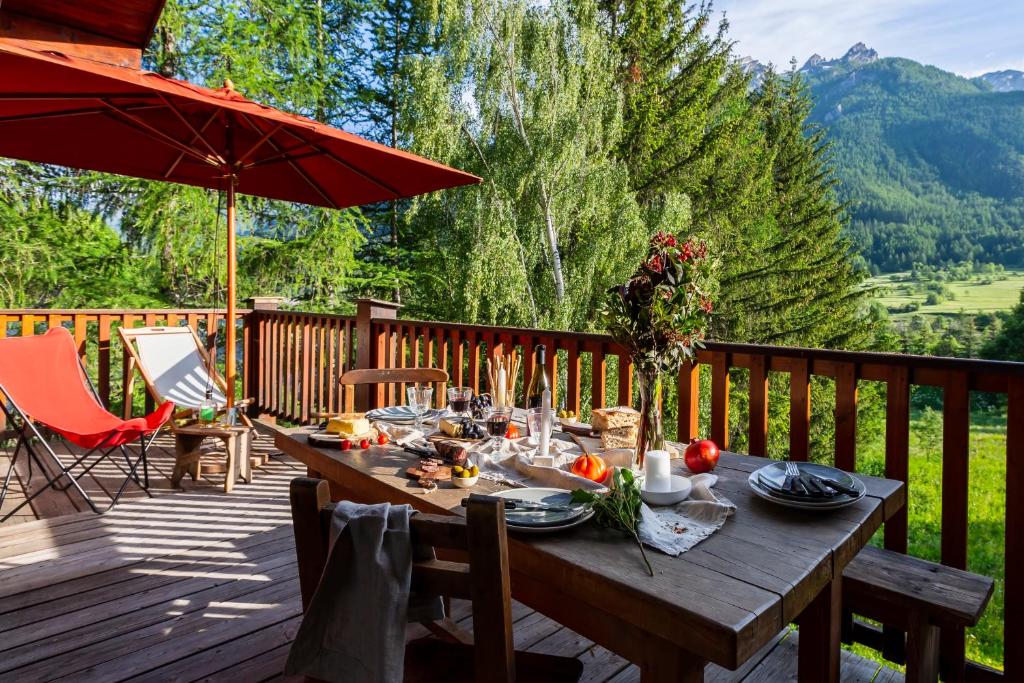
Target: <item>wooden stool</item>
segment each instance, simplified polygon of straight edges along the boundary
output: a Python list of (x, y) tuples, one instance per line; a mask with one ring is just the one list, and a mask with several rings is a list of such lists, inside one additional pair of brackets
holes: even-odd
[(234, 426), (218, 425), (208, 427), (197, 425), (192, 425), (175, 429), (175, 451), (176, 457), (171, 479), (172, 486), (179, 487), (181, 480), (187, 472), (194, 482), (201, 476), (201, 444), (208, 438), (218, 438), (223, 441), (226, 452), (226, 465), (224, 491), (230, 493), (239, 475), (246, 484), (252, 481), (251, 461), (248, 455), (250, 449), (251, 429), (243, 425)]

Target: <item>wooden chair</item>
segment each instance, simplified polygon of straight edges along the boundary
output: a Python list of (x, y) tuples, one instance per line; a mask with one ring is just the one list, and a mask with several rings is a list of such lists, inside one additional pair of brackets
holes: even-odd
[(230, 492), (239, 476), (247, 483), (251, 482), (251, 445), (254, 428), (248, 417), (239, 409), (250, 403), (251, 398), (233, 403), (240, 425), (204, 426), (197, 424), (196, 412), (205, 395), (206, 388), (211, 388), (220, 416), (228, 411), (226, 383), (213, 366), (196, 332), (190, 327), (118, 328), (124, 348), (129, 355), (124, 392), (124, 415), (130, 417), (136, 368), (145, 382), (147, 390), (156, 402), (173, 401), (176, 408), (170, 427), (175, 436), (176, 459), (171, 478), (172, 485), (176, 487), (187, 472), (194, 481), (201, 475), (201, 445), (208, 438), (220, 439), (224, 444), (226, 456), (224, 491)]
[[(405, 403), (404, 385), (409, 384), (433, 383), (435, 391), (435, 405), (441, 407), (446, 404), (445, 388), (450, 376), (446, 371), (436, 368), (387, 368), (385, 369), (357, 369), (346, 372), (339, 379), (339, 384), (345, 387), (353, 387), (361, 385), (375, 385), (380, 387), (376, 403), (389, 402), (401, 404)], [(398, 396), (389, 399), (385, 398), (384, 391), (395, 384), (399, 385)], [(351, 409), (353, 392), (349, 390), (346, 394), (350, 397), (347, 402), (348, 409)], [(361, 410), (368, 406), (361, 406)]]
[[(416, 514), (411, 519), (413, 541), (437, 548), (468, 553), (469, 564), (436, 560), (413, 563), (412, 587), (415, 591), (471, 600), (473, 607), (473, 643), (423, 638), (406, 644), (405, 679), (408, 683), (475, 681), (491, 683), (577, 681), (582, 674), (582, 663), (576, 659), (514, 650), (511, 611), (510, 577), (503, 501), (496, 498), (471, 494), (465, 517)], [(301, 594), (304, 610), (315, 591), (327, 559), (329, 530), (333, 506), (326, 481), (306, 478), (297, 478), (291, 481), (290, 493)]]

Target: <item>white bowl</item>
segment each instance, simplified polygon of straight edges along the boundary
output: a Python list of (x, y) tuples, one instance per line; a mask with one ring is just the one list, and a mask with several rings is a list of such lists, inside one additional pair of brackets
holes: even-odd
[(462, 478), (458, 477), (453, 474), (451, 481), (456, 488), (468, 488), (474, 486), (477, 482), (479, 478), (479, 475), (466, 478)]
[(641, 487), (641, 497), (644, 502), (653, 505), (672, 505), (681, 502), (690, 496), (692, 489), (692, 485), (690, 481), (687, 477), (679, 475), (671, 475), (672, 491), (660, 492), (649, 491)]

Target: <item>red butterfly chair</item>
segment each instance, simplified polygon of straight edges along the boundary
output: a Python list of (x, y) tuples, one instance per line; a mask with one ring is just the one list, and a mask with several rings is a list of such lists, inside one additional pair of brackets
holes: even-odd
[[(56, 467), (56, 472), (46, 483), (0, 520), (4, 521), (50, 486), (58, 490), (77, 489), (94, 512), (101, 512), (79, 483), (79, 479), (106, 458), (127, 476), (104, 513), (115, 505), (132, 480), (148, 494), (148, 470), (146, 454), (160, 428), (171, 416), (175, 405), (167, 401), (146, 417), (123, 420), (107, 411), (80, 361), (74, 341), (67, 329), (57, 326), (43, 335), (0, 339), (0, 394), (6, 401), (1, 405), (10, 425), (18, 434), (18, 441), (0, 493), (0, 507), (6, 497), (17, 459), (23, 447), (29, 456), (29, 482), (32, 476), (31, 466), (33, 459), (46, 476), (46, 470), (42, 465), (42, 456), (48, 456)], [(37, 423), (87, 451), (65, 465), (37, 427)], [(133, 461), (125, 445), (137, 439), (142, 448)], [(100, 456), (76, 475), (72, 471), (97, 451)], [(124, 457), (127, 470), (112, 455), (118, 450)], [(139, 481), (138, 470), (140, 463), (143, 469), (143, 481)], [(69, 483), (58, 487), (58, 481), (65, 476)], [(144, 437), (153, 434), (147, 442)]]

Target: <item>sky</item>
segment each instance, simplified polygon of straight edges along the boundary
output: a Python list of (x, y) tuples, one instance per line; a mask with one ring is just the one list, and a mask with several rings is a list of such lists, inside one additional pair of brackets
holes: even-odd
[(736, 42), (736, 54), (785, 67), (794, 56), (800, 65), (817, 52), (827, 59), (842, 56), (850, 46), (860, 41), (879, 52), (880, 57), (904, 57), (966, 76), (1004, 69), (1024, 70), (1024, 0), (714, 0), (714, 13), (719, 16), (724, 12), (730, 24), (729, 36)]

